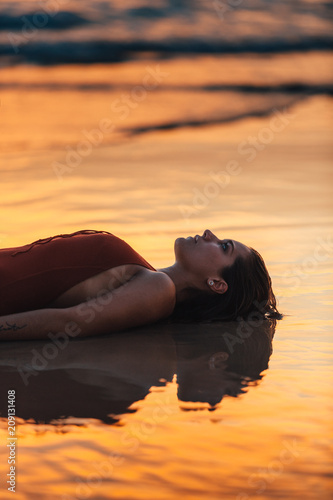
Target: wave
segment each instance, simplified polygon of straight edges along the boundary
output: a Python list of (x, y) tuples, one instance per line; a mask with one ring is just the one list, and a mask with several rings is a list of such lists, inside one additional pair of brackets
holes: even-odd
[[(241, 85), (237, 84), (185, 85), (172, 85), (162, 84), (154, 90), (154, 92), (175, 91), (198, 92), (237, 92), (247, 94), (267, 94), (274, 93), (316, 95), (333, 95), (333, 84), (308, 84), (301, 82), (290, 82), (281, 84), (271, 85), (245, 84)], [(0, 89), (44, 90), (47, 91), (79, 91), (83, 92), (100, 91), (131, 90), (133, 85), (126, 83), (111, 84), (102, 82), (91, 83), (53, 82), (24, 82), (15, 81), (0, 83)]]
[(21, 17), (15, 16), (5, 13), (0, 13), (0, 31), (7, 31), (12, 30), (17, 31), (21, 31), (25, 24), (27, 27), (38, 26), (38, 29), (49, 30), (65, 30), (91, 23), (89, 20), (75, 13), (66, 11), (59, 11), (54, 16), (49, 16), (45, 13), (40, 12), (38, 13), (30, 12)]
[(224, 41), (188, 39), (171, 39), (160, 41), (147, 41), (143, 40), (129, 41), (91, 40), (78, 42), (69, 40), (52, 42), (48, 41), (36, 42), (25, 38), (19, 34), (9, 33), (7, 37), (10, 43), (0, 43), (0, 56), (12, 57), (11, 64), (24, 63), (32, 63), (41, 65), (111, 63), (116, 63), (143, 58), (154, 60), (161, 60), (185, 55), (189, 56), (202, 55), (242, 54), (251, 53), (264, 54), (294, 52), (303, 52), (317, 50), (324, 51), (333, 50), (333, 36), (315, 36), (292, 40), (283, 38), (271, 40), (267, 39), (240, 41)]
[(188, 120), (187, 119), (181, 120), (177, 120), (166, 122), (141, 126), (133, 126), (130, 128), (122, 128), (121, 131), (129, 137), (145, 134), (156, 131), (163, 131), (172, 130), (190, 127), (195, 128), (207, 126), (218, 125), (240, 121), (249, 118), (258, 118), (267, 117), (274, 114), (278, 111), (282, 112), (286, 111), (300, 101), (306, 99), (306, 96), (298, 96), (285, 103), (283, 109), (274, 108), (270, 105), (265, 109), (254, 109), (246, 111), (242, 113), (233, 113), (217, 117), (212, 117), (200, 119), (201, 118)]
[(32, 63), (42, 65), (112, 63), (145, 58), (152, 59), (163, 59), (184, 56), (255, 53), (260, 54), (333, 50), (333, 40), (330, 3), (324, 0), (313, 2), (302, 0), (291, 2), (287, 0), (251, 0), (234, 2), (226, 0), (208, 2), (204, 0), (164, 0), (156, 5), (148, 5), (147, 0), (137, 0), (129, 5), (120, 0), (90, 1), (71, 2), (64, 10), (58, 10), (61, 2), (53, 1), (41, 2), (0, 0), (0, 53), (8, 64)]

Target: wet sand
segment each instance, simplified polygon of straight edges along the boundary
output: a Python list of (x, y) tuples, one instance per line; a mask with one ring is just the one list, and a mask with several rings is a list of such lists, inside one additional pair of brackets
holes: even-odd
[[(277, 326), (271, 359), (262, 381), (237, 398), (225, 397), (213, 413), (204, 405), (185, 403), (178, 398), (176, 377), (153, 388), (130, 407), (136, 412), (117, 415), (118, 425), (105, 425), (95, 419), (86, 418), (84, 427), (26, 423), (19, 426), (19, 484), (16, 495), (17, 500), (75, 498), (117, 499), (224, 498), (242, 500), (251, 498), (329, 499), (330, 389), (332, 378), (332, 195), (331, 140), (332, 100), (328, 95), (280, 92), (239, 95), (230, 90), (208, 94), (202, 88), (193, 90), (161, 88), (151, 92), (123, 121), (108, 106), (123, 93), (122, 83), (127, 82), (129, 90), (144, 77), (144, 62), (132, 68), (94, 67), (82, 77), (82, 69), (69, 67), (41, 69), (8, 68), (3, 72), (2, 111), (8, 123), (2, 131), (0, 241), (2, 247), (20, 245), (45, 236), (82, 229), (104, 229), (124, 238), (156, 268), (173, 262), (173, 240), (180, 235), (193, 235), (209, 227), (219, 235), (242, 241), (260, 251), (266, 260), (281, 309), (287, 316)], [(232, 83), (244, 84), (251, 68), (252, 84), (285, 83), (285, 67), (293, 78), (304, 72), (304, 81), (311, 86), (329, 82), (327, 55), (282, 56), (261, 73), (263, 60), (243, 64), (228, 57), (226, 76), (217, 83), (228, 85), (234, 67)], [(115, 132), (109, 133), (80, 160), (66, 163), (66, 152), (76, 150), (84, 129), (90, 131), (107, 118), (115, 120)], [(160, 67), (171, 74), (168, 85), (182, 85), (187, 72), (181, 61), (165, 62)], [(192, 84), (200, 87), (212, 82), (214, 60), (200, 61), (210, 71), (193, 71)], [(96, 92), (92, 86), (106, 83), (110, 74), (115, 82), (118, 74), (120, 88)], [(148, 130), (152, 124), (174, 123), (187, 122), (167, 130)], [(67, 167), (60, 179), (55, 171), (54, 162)], [(79, 91), (77, 86), (89, 81), (93, 88)], [(29, 81), (44, 85), (44, 89), (28, 88)], [(162, 407), (165, 418), (153, 419)], [(1, 461), (1, 472), (6, 473), (7, 463)], [(199, 126), (190, 126), (190, 121), (203, 121)], [(6, 429), (1, 430), (2, 443), (6, 437)], [(126, 127), (132, 131), (129, 138), (124, 131)], [(3, 499), (12, 498), (4, 490)]]

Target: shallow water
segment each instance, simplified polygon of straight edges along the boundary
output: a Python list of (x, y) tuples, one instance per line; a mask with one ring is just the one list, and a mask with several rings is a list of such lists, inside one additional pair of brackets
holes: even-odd
[[(17, 495), (21, 498), (179, 498), (200, 498), (208, 496), (214, 498), (329, 498), (330, 455), (328, 434), (330, 423), (328, 400), (331, 376), (329, 343), (304, 338), (292, 321), (287, 320), (275, 332), (274, 351), (267, 369), (274, 329), (264, 324), (247, 324), (241, 333), (235, 324), (196, 326), (165, 325), (107, 337), (74, 341), (54, 352), (42, 342), (5, 343), (2, 351), (1, 378), (6, 387), (15, 387), (17, 412), (19, 419), (17, 449), (19, 459)], [(5, 413), (7, 404), (3, 399), (1, 411)]]
[[(250, 2), (230, 11), (224, 23), (204, 2), (188, 4), (159, 3), (160, 14), (151, 8), (148, 23), (131, 10), (146, 5), (135, 1), (125, 9), (119, 4), (88, 2), (66, 2), (66, 9), (98, 22), (66, 30), (40, 30), (17, 55), (6, 52), (7, 31), (1, 31), (1, 177), (0, 246), (12, 247), (52, 235), (84, 229), (103, 229), (124, 238), (156, 268), (173, 263), (173, 240), (180, 235), (194, 235), (209, 227), (220, 236), (234, 238), (259, 250), (267, 264), (284, 319), (276, 325), (271, 354), (265, 325), (250, 325), (248, 336), (240, 336), (236, 325), (153, 326), (133, 333), (76, 341), (55, 352), (38, 342), (5, 343), (0, 346), (1, 398), (0, 498), (12, 498), (4, 479), (7, 473), (7, 390), (16, 389), (17, 427), (17, 499), (171, 500), (175, 498), (198, 499), (330, 499), (331, 490), (331, 428), (333, 263), (331, 134), (332, 120), (332, 53), (319, 45), (329, 41), (327, 5), (317, 2)], [(131, 40), (136, 50), (112, 65), (113, 53), (108, 45), (99, 64), (83, 64), (97, 55), (92, 42), (98, 35), (103, 41)], [(183, 47), (175, 41), (172, 54), (161, 44), (153, 51), (139, 50), (138, 41), (171, 42), (182, 25)], [(30, 2), (0, 2), (1, 12), (14, 18), (29, 11)], [(76, 53), (78, 58), (65, 66), (66, 52), (60, 42), (86, 41), (88, 45)], [(44, 64), (41, 47), (46, 39), (61, 65)], [(151, 74), (160, 75), (155, 88), (141, 90)], [(310, 51), (293, 52), (294, 45), (309, 45)], [(238, 53), (226, 45), (238, 42)], [(263, 53), (274, 43), (274, 53)], [(184, 45), (197, 49), (189, 54)]]

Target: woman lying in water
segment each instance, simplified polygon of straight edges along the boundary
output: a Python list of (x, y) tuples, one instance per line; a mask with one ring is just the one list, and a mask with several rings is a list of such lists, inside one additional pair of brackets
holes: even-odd
[(156, 270), (125, 242), (105, 231), (82, 230), (75, 233), (59, 235), (37, 241), (25, 246), (0, 250), (0, 340), (53, 339), (56, 334), (71, 337), (84, 337), (109, 333), (152, 323), (169, 318), (175, 321), (230, 321), (249, 318), (253, 313), (256, 317), (280, 319), (270, 277), (262, 258), (257, 251), (235, 240), (219, 239), (209, 230), (205, 230), (202, 236), (177, 238), (175, 242), (175, 263), (170, 267)]

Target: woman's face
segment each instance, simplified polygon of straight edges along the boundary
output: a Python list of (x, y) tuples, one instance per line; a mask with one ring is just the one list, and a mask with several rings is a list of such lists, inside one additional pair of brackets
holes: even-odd
[(195, 237), (179, 238), (175, 241), (175, 254), (176, 260), (187, 272), (195, 274), (201, 280), (220, 278), (220, 274), (223, 269), (232, 265), (238, 256), (245, 258), (251, 253), (250, 249), (246, 246), (238, 241), (227, 239), (220, 239), (209, 230), (207, 228), (202, 236), (196, 235)]

